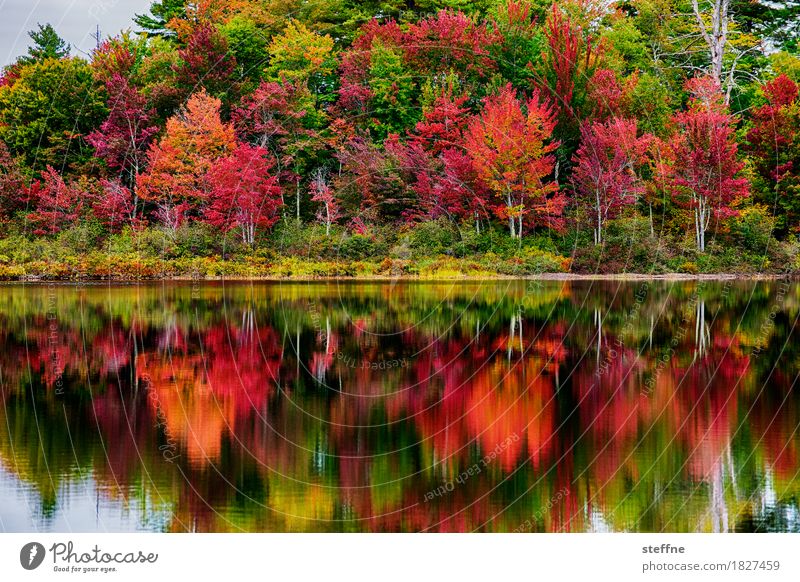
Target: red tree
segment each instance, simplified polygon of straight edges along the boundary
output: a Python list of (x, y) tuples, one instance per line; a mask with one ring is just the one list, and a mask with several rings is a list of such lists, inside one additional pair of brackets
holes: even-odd
[(559, 108), (563, 123), (571, 123), (575, 118), (575, 109), (582, 101), (588, 80), (593, 76), (597, 58), (597, 47), (592, 43), (592, 39), (585, 35), (581, 27), (576, 23), (554, 3), (545, 26), (547, 49), (543, 57), (543, 65), (551, 95)]
[(174, 67), (178, 80), (186, 89), (188, 93), (194, 93), (203, 88), (213, 95), (222, 95), (230, 90), (233, 74), (236, 67), (236, 60), (229, 48), (226, 40), (211, 23), (205, 22), (196, 27), (191, 33), (184, 49), (179, 51), (181, 62)]
[(38, 235), (58, 233), (65, 227), (72, 225), (76, 222), (80, 215), (86, 193), (78, 186), (74, 184), (67, 184), (54, 168), (47, 166), (46, 170), (41, 173), (42, 180), (33, 181), (28, 194), (36, 210), (27, 217), (35, 228), (34, 233)]
[(508, 220), (511, 237), (521, 237), (525, 215), (532, 214), (533, 222), (557, 227), (563, 207), (556, 183), (552, 179), (555, 161), (553, 153), (559, 144), (550, 140), (556, 123), (554, 109), (536, 93), (524, 105), (518, 98), (510, 83), (497, 95), (486, 98), (483, 112), (471, 120), (465, 137), (466, 147), (480, 178), (501, 202), (496, 211), (499, 216)]
[(787, 225), (795, 226), (800, 215), (800, 206), (796, 195), (799, 184), (797, 170), (800, 166), (800, 105), (798, 101), (798, 85), (785, 75), (781, 75), (763, 85), (762, 90), (767, 99), (767, 103), (755, 109), (752, 116), (753, 126), (747, 135), (748, 149), (753, 160), (756, 171), (766, 187), (777, 195), (777, 202), (785, 210)]
[(268, 227), (278, 220), (278, 211), (281, 205), (280, 189), (277, 176), (270, 173), (275, 163), (269, 159), (267, 150), (245, 144), (239, 144), (230, 156), (219, 160), (212, 165), (206, 177), (209, 185), (210, 204), (206, 212), (206, 220), (211, 224), (228, 231), (239, 227), (244, 244), (250, 245), (254, 244), (256, 229)]
[(431, 74), (439, 73), (448, 74), (455, 72), (463, 79), (482, 79), (492, 74), (498, 67), (489, 54), (489, 47), (499, 40), (497, 33), (490, 31), (484, 23), (478, 24), (463, 13), (451, 10), (440, 10), (435, 16), (431, 16), (411, 25), (402, 42), (405, 55), (413, 69)]
[(112, 232), (117, 232), (127, 224), (135, 228), (142, 223), (137, 217), (136, 207), (133, 192), (117, 180), (101, 180), (102, 189), (92, 205), (95, 216)]
[[(109, 116), (100, 128), (87, 136), (87, 140), (95, 149), (99, 157), (103, 158), (111, 169), (117, 170), (128, 187), (133, 187), (139, 174), (144, 167), (147, 157), (147, 149), (158, 131), (158, 127), (152, 123), (156, 111), (147, 109), (145, 97), (129, 84), (127, 78), (115, 73), (106, 85), (108, 96)], [(134, 215), (136, 210), (136, 203), (134, 199)]]
[(327, 180), (324, 171), (318, 170), (314, 172), (311, 183), (312, 201), (320, 204), (320, 209), (317, 214), (317, 219), (326, 226), (326, 236), (330, 236), (330, 230), (332, 225), (337, 222), (341, 215), (339, 205), (335, 195)]
[(688, 110), (677, 114), (675, 120), (680, 129), (672, 140), (673, 155), (668, 157), (675, 161), (666, 169), (674, 197), (680, 203), (692, 210), (696, 242), (699, 251), (704, 252), (706, 245), (706, 233), (712, 217), (723, 218), (737, 214), (731, 205), (737, 198), (746, 197), (749, 193), (748, 180), (737, 176), (744, 165), (738, 161), (732, 116), (727, 112), (719, 83), (708, 77), (691, 79), (687, 84), (687, 89), (692, 95)]
[(0, 141), (0, 221), (10, 217), (19, 210), (23, 209), (26, 201), (25, 186), (27, 182), (21, 162), (13, 157), (4, 142)]
[(579, 199), (587, 206), (593, 217), (594, 225), (594, 241), (596, 245), (602, 242), (603, 226), (607, 220), (616, 217), (623, 206), (633, 204), (644, 191), (642, 184), (637, 171), (643, 162), (648, 148), (649, 136), (637, 137), (637, 125), (635, 120), (627, 120), (614, 118), (606, 123), (587, 123), (582, 126), (581, 131), (582, 142), (574, 158), (573, 184)]

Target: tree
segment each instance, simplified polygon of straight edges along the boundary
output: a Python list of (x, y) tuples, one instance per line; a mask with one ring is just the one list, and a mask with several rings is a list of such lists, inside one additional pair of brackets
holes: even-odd
[(712, 217), (723, 218), (737, 214), (731, 205), (738, 199), (749, 195), (749, 185), (746, 179), (738, 176), (744, 165), (737, 160), (737, 146), (734, 140), (734, 124), (732, 116), (727, 112), (719, 83), (712, 77), (698, 77), (687, 82), (687, 89), (692, 95), (687, 111), (676, 114), (674, 119), (679, 128), (671, 143), (673, 163), (666, 169), (675, 199), (692, 211), (697, 249), (704, 253), (706, 246), (706, 234)]
[[(185, 213), (190, 207), (196, 209), (207, 197), (205, 175), (216, 160), (228, 156), (236, 146), (233, 127), (220, 119), (221, 101), (202, 90), (189, 99), (184, 110), (168, 120), (165, 133), (160, 141), (151, 145), (148, 154), (149, 171), (139, 176), (137, 184), (141, 198), (158, 206), (162, 220), (169, 226), (179, 226)], [(176, 215), (176, 209), (181, 209), (180, 213)]]
[(485, 23), (477, 23), (463, 13), (452, 10), (441, 10), (434, 16), (430, 16), (411, 25), (403, 41), (404, 55), (411, 69), (430, 76), (435, 79), (445, 75), (455, 75), (465, 84), (476, 91), (481, 89), (480, 82), (492, 75), (497, 70), (497, 66), (488, 49), (500, 38), (498, 34), (489, 30)]
[(180, 61), (175, 70), (178, 82), (190, 93), (196, 92), (202, 88), (210, 94), (219, 97), (223, 97), (231, 93), (232, 88), (233, 74), (236, 68), (235, 56), (230, 52), (227, 41), (216, 29), (213, 25), (207, 22), (203, 22), (193, 29), (184, 48), (179, 51)]
[(32, 39), (32, 44), (28, 49), (28, 55), (19, 58), (17, 63), (23, 66), (42, 62), (48, 59), (55, 59), (59, 60), (68, 57), (71, 49), (70, 45), (60, 38), (53, 27), (49, 23), (44, 25), (38, 24), (38, 31), (29, 31), (28, 36)]
[[(724, 100), (727, 105), (736, 82), (735, 77), (740, 62), (748, 53), (760, 48), (761, 41), (751, 35), (741, 34), (733, 17), (733, 13), (738, 11), (734, 5), (737, 0), (690, 0), (700, 38), (705, 46), (709, 76), (724, 88)], [(729, 53), (734, 58), (725, 59)]]
[(22, 67), (19, 71), (19, 78), (11, 85), (0, 87), (0, 137), (8, 146), (12, 154), (22, 156), (26, 164), (35, 172), (50, 166), (78, 171), (86, 168), (92, 161), (93, 148), (88, 146), (85, 136), (97, 127), (106, 118), (104, 91), (96, 86), (89, 65), (80, 58), (65, 58), (58, 60), (52, 58)]
[(432, 103), (423, 113), (423, 118), (409, 135), (403, 158), (403, 165), (413, 173), (413, 189), (417, 196), (417, 202), (405, 212), (406, 218), (414, 220), (434, 220), (445, 215), (451, 219), (472, 221), (479, 233), (482, 219), (487, 215), (487, 190), (477, 175), (471, 159), (464, 149), (464, 134), (470, 121), (470, 110), (466, 106), (468, 99), (467, 95), (453, 96), (453, 87), (447, 87), (438, 92)]
[(268, 60), (268, 37), (266, 31), (262, 30), (256, 22), (244, 16), (238, 15), (220, 27), (220, 32), (225, 39), (237, 63), (237, 78), (241, 80), (249, 80), (256, 84), (263, 78), (265, 66)]
[(87, 136), (87, 140), (95, 149), (98, 156), (104, 159), (110, 168), (117, 171), (127, 187), (134, 187), (139, 174), (144, 167), (148, 147), (159, 130), (152, 122), (156, 111), (147, 108), (145, 97), (129, 84), (128, 80), (116, 72), (107, 84), (109, 116), (98, 129)]
[(210, 194), (210, 203), (205, 215), (207, 221), (227, 232), (236, 228), (240, 229), (243, 242), (251, 247), (254, 243), (257, 229), (271, 226), (279, 217), (278, 211), (281, 205), (281, 195), (277, 176), (270, 172), (274, 164), (266, 150), (246, 144), (239, 144), (230, 156), (218, 160), (211, 166), (206, 177)]
[(502, 88), (499, 94), (485, 98), (483, 112), (471, 120), (465, 137), (466, 147), (480, 178), (502, 203), (497, 210), (498, 216), (507, 219), (511, 236), (522, 238), (525, 214), (533, 214), (533, 224), (542, 221), (548, 224), (560, 214), (560, 204), (552, 205), (548, 198), (559, 190), (552, 178), (555, 162), (553, 154), (559, 144), (550, 140), (557, 120), (552, 105), (542, 99), (537, 92), (523, 105), (510, 84)]
[(78, 185), (72, 184), (68, 185), (56, 170), (49, 165), (41, 175), (41, 180), (34, 181), (31, 185), (28, 195), (36, 210), (28, 215), (29, 222), (34, 226), (34, 234), (40, 235), (57, 233), (66, 227), (74, 225), (80, 215), (87, 194)]
[(372, 93), (370, 102), (371, 112), (370, 129), (377, 140), (385, 139), (390, 133), (403, 133), (416, 122), (417, 117), (413, 99), (416, 88), (412, 75), (405, 67), (400, 52), (383, 44), (377, 37), (372, 44), (369, 71), (369, 87)]
[(766, 202), (777, 206), (782, 210), (780, 227), (784, 230), (788, 228), (797, 229), (800, 218), (800, 182), (797, 171), (800, 166), (800, 104), (798, 100), (798, 85), (784, 74), (779, 76), (761, 86), (767, 102), (755, 109), (752, 115), (752, 128), (747, 132), (748, 151), (753, 159), (758, 180), (768, 195)]
[(300, 220), (301, 198), (301, 172), (315, 163), (316, 153), (325, 145), (320, 135), (314, 128), (316, 123), (306, 121), (309, 116), (307, 102), (303, 97), (308, 94), (305, 87), (290, 83), (262, 82), (253, 94), (243, 99), (240, 105), (234, 109), (232, 117), (240, 139), (267, 149), (272, 153), (277, 164), (276, 171), (282, 183), (295, 183), (295, 202), (297, 219)]
[(308, 85), (315, 95), (330, 91), (332, 81), (330, 77), (336, 64), (333, 52), (334, 40), (328, 35), (322, 35), (312, 32), (303, 24), (293, 20), (288, 23), (282, 34), (275, 36), (269, 46), (269, 64), (266, 70), (269, 78), (276, 81), (300, 82)]
[(649, 144), (649, 136), (638, 138), (636, 121), (614, 118), (605, 123), (585, 123), (581, 129), (582, 142), (574, 158), (572, 181), (578, 197), (590, 211), (594, 221), (594, 245), (603, 243), (603, 227), (607, 220), (615, 218), (623, 206), (634, 204), (644, 189), (638, 174), (639, 167), (643, 163)]
[(118, 180), (101, 180), (101, 189), (92, 204), (94, 215), (112, 232), (119, 232), (126, 224), (136, 228), (143, 224), (137, 215), (136, 201), (132, 192)]
[(326, 236), (330, 236), (330, 230), (332, 225), (338, 221), (341, 215), (339, 205), (335, 195), (327, 180), (324, 170), (318, 168), (312, 175), (311, 187), (312, 201), (320, 204), (320, 209), (317, 214), (317, 219), (326, 226)]
[(414, 131), (408, 138), (413, 142), (420, 143), (421, 147), (437, 155), (446, 149), (463, 146), (463, 134), (469, 123), (470, 111), (467, 105), (468, 99), (467, 95), (454, 96), (452, 88), (447, 87), (438, 92), (431, 105), (423, 113), (423, 119), (416, 124)]
[(166, 26), (173, 18), (177, 18), (185, 15), (186, 11), (187, 0), (160, 0), (152, 2), (149, 14), (135, 16), (134, 21), (141, 29), (153, 35), (166, 36), (170, 36), (174, 35), (174, 31)]
[(18, 211), (24, 208), (26, 200), (26, 189), (27, 181), (21, 161), (11, 155), (6, 145), (0, 140), (0, 221), (10, 218)]
[(541, 64), (543, 75), (540, 85), (549, 90), (552, 100), (558, 108), (560, 117), (559, 123), (567, 127), (577, 126), (577, 115), (581, 110), (585, 99), (588, 82), (592, 77), (597, 64), (598, 48), (591, 37), (569, 16), (565, 14), (557, 4), (553, 4), (545, 25), (545, 34), (547, 47)]

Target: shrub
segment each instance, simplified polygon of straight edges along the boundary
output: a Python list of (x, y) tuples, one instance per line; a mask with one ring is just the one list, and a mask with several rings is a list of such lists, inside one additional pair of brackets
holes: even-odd
[(338, 253), (341, 258), (353, 260), (363, 260), (371, 257), (377, 254), (377, 247), (374, 240), (370, 236), (356, 234), (346, 238), (341, 241), (338, 248)]
[(776, 221), (764, 205), (756, 205), (740, 211), (740, 215), (731, 220), (731, 233), (734, 237), (737, 244), (743, 248), (758, 253), (763, 253), (777, 243), (772, 237)]

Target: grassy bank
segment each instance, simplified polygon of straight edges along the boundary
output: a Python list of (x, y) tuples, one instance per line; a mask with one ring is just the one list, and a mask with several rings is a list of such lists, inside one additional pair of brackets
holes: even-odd
[(597, 275), (692, 276), (725, 274), (731, 276), (768, 276), (791, 275), (799, 272), (800, 245), (794, 239), (778, 242), (765, 233), (727, 232), (710, 242), (707, 253), (697, 253), (690, 242), (674, 236), (652, 236), (648, 223), (640, 219), (624, 219), (612, 222), (603, 245), (595, 245), (579, 233), (561, 236), (530, 236), (517, 241), (498, 228), (480, 233), (442, 221), (403, 227), (374, 228), (360, 235), (335, 229), (328, 235), (320, 226), (301, 225), (292, 220), (284, 221), (258, 245), (248, 248), (232, 236), (223, 237), (204, 224), (188, 225), (173, 233), (154, 228), (108, 235), (98, 224), (83, 224), (51, 237), (31, 237), (12, 232), (0, 241), (0, 280), (96, 280), (227, 279), (400, 278), (434, 279), (545, 276), (553, 277)]

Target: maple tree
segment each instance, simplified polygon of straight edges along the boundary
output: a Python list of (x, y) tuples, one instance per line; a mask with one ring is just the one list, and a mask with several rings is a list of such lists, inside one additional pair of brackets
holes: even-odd
[(220, 158), (211, 165), (205, 177), (208, 184), (208, 206), (205, 212), (205, 218), (209, 223), (226, 231), (239, 228), (244, 244), (251, 246), (255, 243), (257, 229), (271, 226), (279, 217), (278, 210), (281, 204), (280, 188), (277, 176), (270, 172), (274, 164), (266, 150), (246, 144), (239, 144), (228, 157)]
[(119, 73), (114, 73), (107, 83), (109, 117), (99, 128), (87, 136), (87, 140), (95, 149), (99, 157), (105, 160), (109, 167), (117, 171), (128, 187), (133, 187), (139, 174), (144, 167), (148, 148), (158, 131), (158, 126), (151, 124), (156, 112), (147, 108), (146, 98)]
[(320, 209), (317, 214), (317, 219), (326, 226), (326, 236), (330, 236), (331, 226), (337, 222), (341, 216), (340, 206), (323, 170), (319, 169), (312, 176), (311, 189), (312, 197), (312, 201), (320, 204)]
[(497, 215), (508, 220), (510, 236), (521, 238), (524, 226), (524, 216), (534, 213), (532, 223), (548, 222), (551, 216), (560, 214), (559, 204), (552, 206), (548, 204), (548, 198), (558, 193), (558, 187), (552, 179), (555, 162), (553, 154), (559, 144), (550, 140), (556, 123), (556, 115), (551, 105), (536, 92), (524, 103), (519, 100), (515, 90), (507, 84), (498, 94), (485, 98), (483, 111), (470, 122), (465, 138), (466, 148), (475, 165), (478, 175), (501, 203), (497, 208)]
[(155, 204), (159, 210), (162, 221), (173, 229), (181, 224), (189, 203), (200, 203), (207, 198), (205, 175), (215, 160), (227, 156), (236, 147), (233, 125), (223, 122), (220, 116), (221, 100), (202, 91), (190, 97), (183, 112), (168, 120), (164, 136), (157, 142), (153, 143), (148, 152), (148, 172), (138, 175), (137, 188), (142, 199)]
[(13, 157), (4, 143), (0, 141), (0, 222), (12, 217), (15, 213), (23, 208), (26, 201), (20, 193), (25, 191), (27, 180), (24, 171), (24, 167), (19, 159)]
[(186, 92), (191, 94), (202, 89), (212, 95), (220, 97), (227, 97), (232, 91), (233, 74), (236, 68), (236, 58), (229, 49), (227, 41), (210, 22), (201, 22), (191, 33), (184, 48), (179, 51), (180, 60), (175, 67), (177, 82), (183, 86)]
[(142, 226), (142, 221), (137, 215), (137, 205), (134, 195), (129, 188), (124, 185), (118, 180), (104, 180), (99, 183), (101, 187), (92, 204), (95, 216), (112, 232), (118, 232), (127, 225), (137, 229)]
[(644, 186), (639, 171), (649, 147), (649, 136), (638, 137), (636, 120), (614, 118), (605, 123), (594, 122), (585, 124), (581, 129), (581, 144), (575, 155), (572, 179), (579, 198), (590, 211), (594, 225), (594, 244), (603, 243), (603, 229), (606, 221), (616, 217), (622, 207), (634, 204), (644, 191)]
[(800, 184), (797, 171), (800, 166), (800, 107), (797, 84), (785, 75), (780, 75), (761, 86), (767, 102), (755, 109), (752, 115), (752, 128), (747, 132), (748, 150), (754, 161), (757, 173), (767, 193), (765, 201), (782, 209), (783, 228), (793, 225), (796, 230), (797, 221), (800, 216), (800, 205), (797, 200)]
[(57, 233), (67, 226), (71, 226), (76, 222), (82, 211), (86, 197), (85, 191), (77, 184), (67, 184), (59, 173), (53, 167), (49, 166), (41, 174), (41, 179), (33, 181), (28, 191), (28, 196), (34, 203), (36, 210), (28, 214), (28, 221), (33, 225), (35, 234), (50, 234)]
[(675, 121), (680, 129), (672, 138), (670, 146), (674, 151), (672, 158), (673, 162), (667, 169), (675, 199), (692, 211), (697, 249), (702, 252), (706, 249), (706, 233), (713, 217), (722, 218), (737, 214), (732, 205), (736, 200), (749, 195), (749, 182), (739, 175), (744, 165), (737, 159), (737, 145), (734, 139), (733, 117), (727, 112), (718, 82), (709, 77), (697, 77), (687, 82), (687, 89), (692, 95), (688, 111), (676, 114)]

